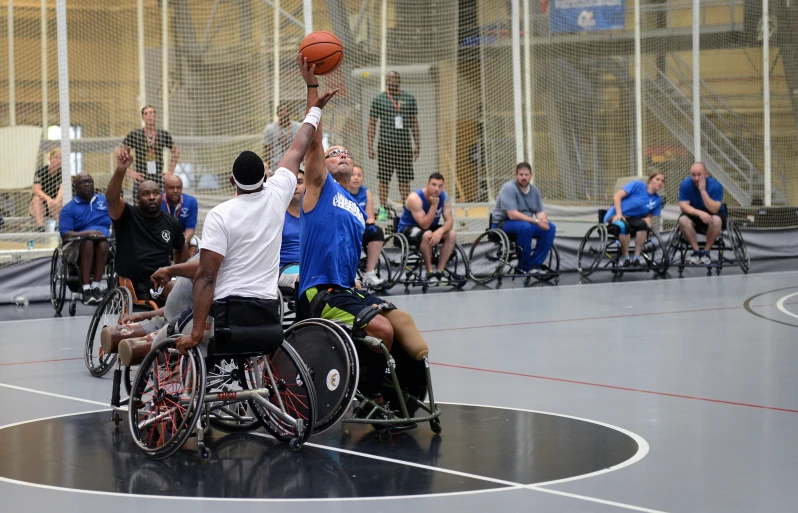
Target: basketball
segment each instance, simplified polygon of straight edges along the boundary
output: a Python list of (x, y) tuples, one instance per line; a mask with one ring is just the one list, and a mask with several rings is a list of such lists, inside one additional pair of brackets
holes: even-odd
[(324, 31), (319, 31), (308, 34), (302, 41), (299, 48), (299, 53), (304, 57), (308, 59), (308, 65), (316, 64), (315, 75), (325, 75), (335, 70), (342, 62), (344, 53), (342, 45), (340, 41), (334, 34)]

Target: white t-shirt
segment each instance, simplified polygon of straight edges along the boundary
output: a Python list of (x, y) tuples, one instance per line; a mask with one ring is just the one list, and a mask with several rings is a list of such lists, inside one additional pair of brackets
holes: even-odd
[(262, 191), (238, 196), (215, 207), (207, 214), (202, 231), (202, 250), (214, 251), (224, 257), (217, 279), (214, 300), (232, 296), (271, 299), (277, 299), (277, 283), (279, 271), (279, 257), (285, 213), (295, 190), (297, 182), (296, 176), (286, 168), (280, 168), (266, 182)]
[(286, 153), (294, 138), (298, 133), (302, 127), (302, 123), (295, 121), (291, 121), (288, 127), (283, 130), (277, 121), (266, 126), (263, 137), (263, 146), (271, 146), (271, 162), (269, 163), (271, 171), (276, 169), (282, 156)]

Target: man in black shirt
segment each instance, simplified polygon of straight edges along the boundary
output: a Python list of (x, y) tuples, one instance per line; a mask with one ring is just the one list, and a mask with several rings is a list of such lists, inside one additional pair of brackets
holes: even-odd
[(158, 268), (170, 266), (171, 252), (175, 251), (175, 263), (182, 263), (185, 259), (185, 239), (179, 223), (176, 219), (161, 210), (162, 197), (160, 188), (154, 181), (145, 181), (139, 184), (137, 195), (137, 206), (132, 206), (125, 203), (121, 197), (122, 183), (125, 175), (133, 160), (129, 147), (119, 146), (115, 151), (117, 166), (107, 188), (106, 197), (108, 205), (108, 212), (113, 222), (116, 239), (116, 272), (122, 277), (128, 278), (133, 282), (137, 298), (142, 299), (149, 297), (149, 291), (152, 286), (151, 276)]
[(33, 188), (33, 194), (29, 208), (29, 212), (36, 222), (38, 231), (44, 231), (44, 219), (46, 214), (53, 219), (58, 219), (62, 205), (61, 149), (57, 148), (51, 151), (49, 155), (49, 165), (43, 167), (36, 171)]
[[(164, 176), (173, 174), (179, 155), (179, 150), (169, 133), (165, 130), (157, 130), (156, 125), (157, 114), (154, 107), (148, 105), (143, 108), (141, 112), (144, 128), (136, 129), (127, 134), (122, 144), (131, 147), (135, 152), (135, 158), (136, 170), (128, 173), (134, 180), (134, 194), (137, 197), (139, 184), (145, 180), (154, 180), (162, 190)], [(164, 172), (163, 151), (164, 146), (170, 148), (172, 154), (168, 169)]]

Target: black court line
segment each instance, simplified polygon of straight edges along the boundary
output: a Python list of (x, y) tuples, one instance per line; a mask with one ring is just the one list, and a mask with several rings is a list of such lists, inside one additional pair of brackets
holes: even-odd
[[(767, 317), (754, 311), (751, 303), (757, 298), (765, 295), (788, 290), (793, 290), (798, 289), (795, 285), (794, 286), (786, 287), (763, 292), (750, 297), (745, 300), (743, 306), (749, 313), (765, 320), (784, 325), (798, 328), (798, 325), (791, 323)], [(759, 306), (766, 306), (764, 305), (756, 305)]]

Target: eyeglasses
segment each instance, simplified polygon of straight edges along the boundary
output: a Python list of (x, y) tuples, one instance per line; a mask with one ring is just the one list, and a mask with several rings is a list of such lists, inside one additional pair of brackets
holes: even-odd
[(325, 158), (344, 156), (344, 157), (354, 159), (353, 153), (350, 151), (345, 149), (335, 148), (329, 152)]

